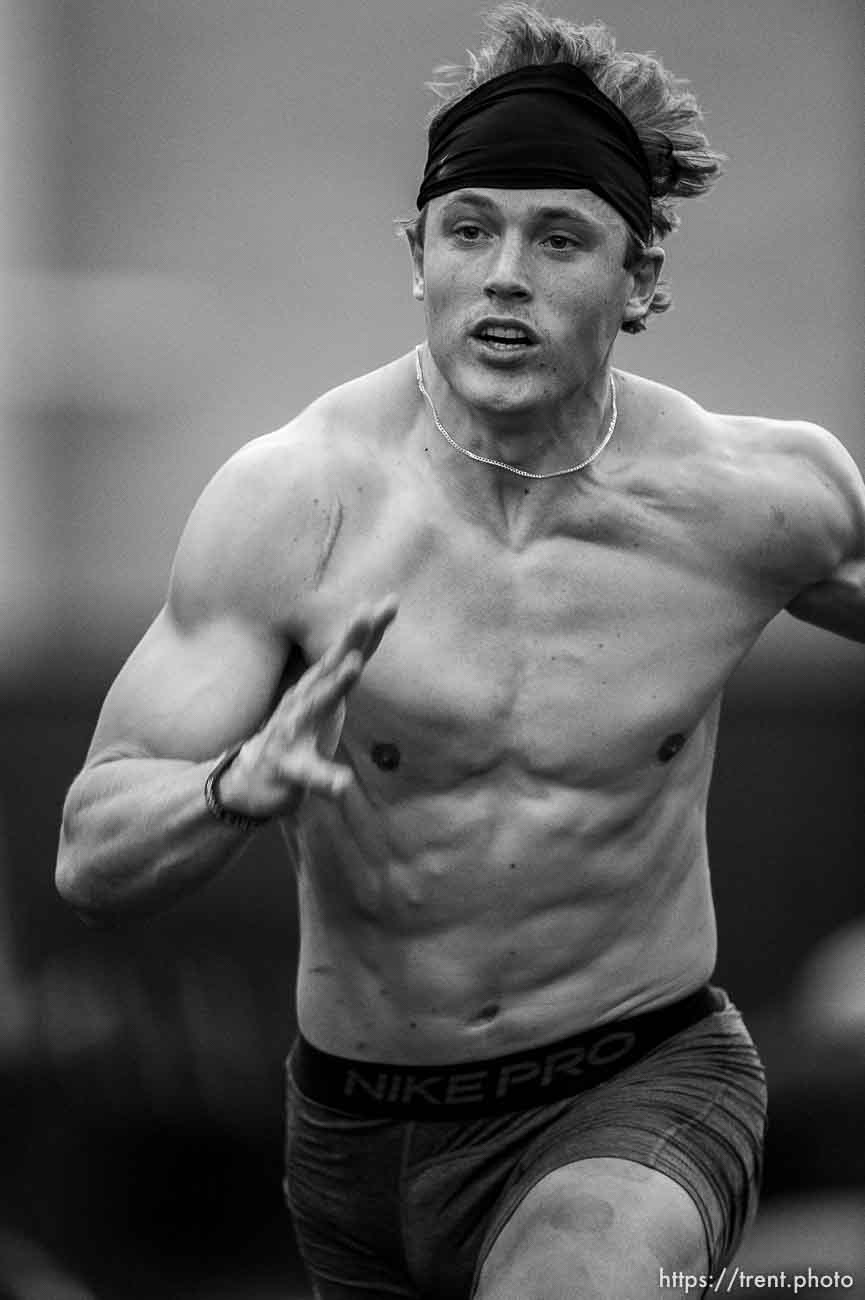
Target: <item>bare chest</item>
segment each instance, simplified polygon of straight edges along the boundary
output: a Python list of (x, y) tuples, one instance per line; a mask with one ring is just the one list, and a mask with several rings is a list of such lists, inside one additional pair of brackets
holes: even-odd
[(418, 511), (385, 513), (375, 527), (353, 533), (349, 522), (321, 580), (308, 649), (313, 657), (322, 652), (351, 608), (361, 599), (396, 592), (400, 611), (351, 698), (344, 735), (357, 760), (420, 783), (468, 779), (506, 764), (541, 780), (581, 785), (625, 779), (637, 767), (676, 756), (771, 612), (672, 522), (663, 526), (637, 510), (612, 525), (563, 529), (515, 550), (461, 520), (431, 521)]

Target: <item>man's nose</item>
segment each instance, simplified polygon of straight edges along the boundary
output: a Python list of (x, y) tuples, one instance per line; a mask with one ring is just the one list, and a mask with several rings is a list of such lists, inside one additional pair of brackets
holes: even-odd
[(530, 296), (530, 285), (527, 271), (524, 246), (521, 237), (515, 232), (504, 236), (496, 243), (494, 254), (490, 261), (484, 286), (485, 293), (492, 298), (525, 298)]

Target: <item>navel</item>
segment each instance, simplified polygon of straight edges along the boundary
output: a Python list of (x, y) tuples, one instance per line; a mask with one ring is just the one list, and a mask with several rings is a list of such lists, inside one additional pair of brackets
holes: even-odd
[(657, 757), (662, 763), (666, 763), (672, 760), (680, 751), (686, 743), (686, 736), (682, 733), (672, 733), (666, 737), (657, 750)]
[(372, 745), (370, 752), (372, 760), (381, 770), (388, 771), (394, 770), (399, 766), (401, 759), (400, 751), (395, 744), (388, 742), (377, 742)]

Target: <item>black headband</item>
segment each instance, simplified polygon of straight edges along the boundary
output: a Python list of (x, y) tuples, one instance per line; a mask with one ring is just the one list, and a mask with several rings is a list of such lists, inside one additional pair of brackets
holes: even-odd
[(431, 199), (464, 187), (519, 189), (584, 188), (608, 201), (645, 242), (651, 237), (651, 173), (638, 137), (628, 118), (580, 69), (565, 63), (526, 66), (481, 84), (438, 117), (430, 126), (427, 164), (416, 202), (419, 210)]

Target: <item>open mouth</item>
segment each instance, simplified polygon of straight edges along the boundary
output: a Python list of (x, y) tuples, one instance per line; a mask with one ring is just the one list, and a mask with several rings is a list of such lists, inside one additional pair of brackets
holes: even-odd
[(517, 325), (504, 325), (489, 323), (482, 323), (473, 332), (473, 337), (485, 345), (498, 351), (511, 352), (533, 346), (536, 340), (534, 334), (527, 328)]

